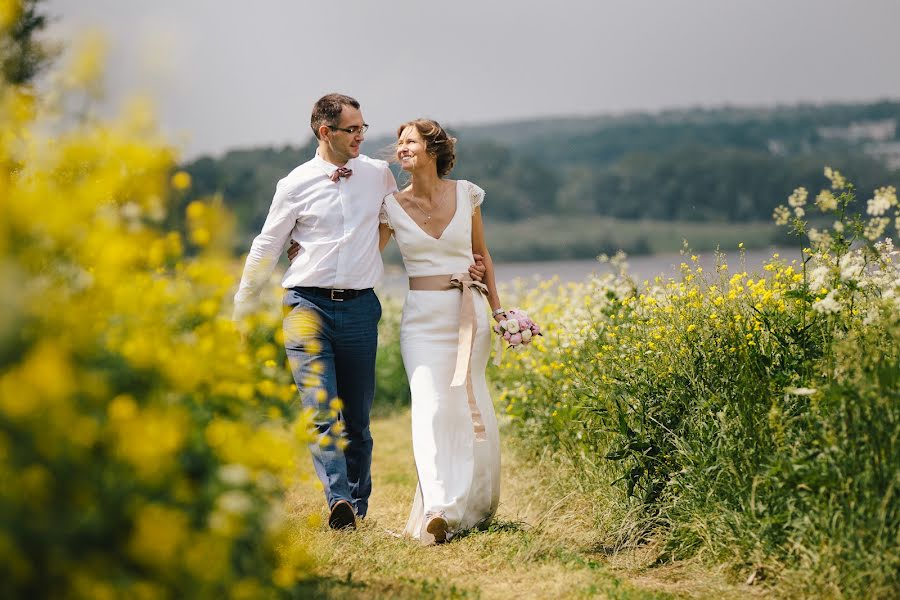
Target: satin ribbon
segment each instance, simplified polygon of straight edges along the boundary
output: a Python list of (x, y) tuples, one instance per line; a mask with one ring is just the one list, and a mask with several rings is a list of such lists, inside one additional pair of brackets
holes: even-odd
[(337, 182), (341, 177), (348, 178), (352, 175), (352, 170), (348, 168), (344, 167), (338, 167), (330, 176), (331, 182)]
[(474, 281), (468, 273), (456, 273), (458, 274), (416, 277), (409, 278), (409, 289), (416, 291), (438, 291), (458, 289), (462, 292), (462, 300), (460, 304), (457, 358), (453, 376), (451, 382), (451, 388), (465, 385), (468, 398), (468, 403), (476, 441), (486, 441), (485, 425), (475, 397), (471, 374), (471, 357), (476, 327), (475, 299), (473, 289), (487, 296), (487, 286), (480, 282)]

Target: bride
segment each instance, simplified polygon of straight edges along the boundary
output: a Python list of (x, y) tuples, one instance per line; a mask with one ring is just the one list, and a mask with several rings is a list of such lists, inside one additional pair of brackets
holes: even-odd
[[(471, 182), (445, 179), (455, 163), (455, 142), (437, 122), (420, 118), (399, 127), (396, 154), (403, 170), (410, 174), (410, 184), (400, 192), (385, 197), (380, 216), (380, 245), (382, 250), (393, 234), (401, 252), (410, 283), (401, 321), (401, 352), (412, 395), (412, 437), (418, 484), (412, 510), (404, 532), (426, 544), (442, 543), (468, 528), (487, 526), (496, 511), (499, 497), (500, 460), (498, 427), (485, 376), (490, 346), (491, 329), (485, 304), (489, 304), (495, 321), (504, 318), (495, 282), (494, 270), (485, 240), (480, 206), (485, 192)], [(474, 253), (482, 255), (486, 271), (482, 284), (472, 280), (467, 271)]]

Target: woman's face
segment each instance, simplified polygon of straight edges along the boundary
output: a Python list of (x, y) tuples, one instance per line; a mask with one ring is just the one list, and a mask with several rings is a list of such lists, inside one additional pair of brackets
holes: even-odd
[(401, 168), (406, 171), (411, 171), (425, 167), (430, 163), (434, 163), (434, 159), (431, 155), (427, 153), (425, 143), (421, 135), (414, 126), (409, 126), (402, 132), (398, 139), (397, 146), (397, 157), (400, 162)]

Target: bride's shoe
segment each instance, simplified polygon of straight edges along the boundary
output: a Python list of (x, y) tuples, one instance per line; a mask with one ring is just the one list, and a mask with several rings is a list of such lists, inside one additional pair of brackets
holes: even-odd
[(426, 524), (420, 539), (422, 544), (428, 546), (428, 545), (441, 544), (447, 542), (449, 526), (442, 512), (431, 515), (426, 513)]

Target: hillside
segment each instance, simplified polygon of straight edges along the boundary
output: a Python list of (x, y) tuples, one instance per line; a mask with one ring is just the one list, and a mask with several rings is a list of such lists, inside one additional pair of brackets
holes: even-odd
[[(556, 218), (583, 219), (590, 224), (609, 219), (707, 223), (726, 232), (742, 231), (745, 225), (769, 221), (773, 209), (799, 184), (814, 190), (823, 184), (822, 167), (827, 164), (838, 167), (859, 184), (863, 198), (875, 187), (900, 182), (900, 101), (862, 104), (801, 105), (788, 107), (696, 109), (608, 116), (541, 119), (449, 127), (459, 139), (458, 161), (452, 177), (473, 180), (489, 192), (483, 211), (489, 223), (520, 223), (541, 218), (542, 229)], [(193, 177), (193, 188), (184, 201), (218, 193), (238, 217), (241, 245), (248, 243), (263, 224), (277, 179), (312, 155), (315, 147), (311, 139), (298, 146), (233, 150), (218, 158), (203, 157), (182, 166)], [(389, 153), (390, 138), (367, 139), (363, 151), (376, 157)], [(544, 245), (541, 251), (546, 259), (572, 255), (572, 250)], [(594, 256), (594, 242), (580, 239), (577, 256)], [(635, 253), (655, 246), (646, 239), (633, 241), (628, 248)], [(751, 246), (771, 243), (769, 235), (746, 240)]]

